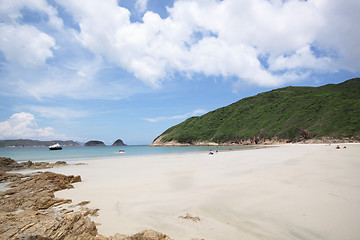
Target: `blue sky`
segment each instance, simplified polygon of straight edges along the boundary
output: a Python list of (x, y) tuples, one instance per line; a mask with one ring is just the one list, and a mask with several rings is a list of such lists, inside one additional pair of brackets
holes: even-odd
[(101, 140), (110, 145), (120, 137), (126, 144), (148, 144), (168, 128), (192, 116), (198, 116), (246, 97), (283, 86), (318, 86), (330, 83), (338, 83), (360, 75), (360, 30), (357, 24), (360, 5), (359, 0), (310, 0), (306, 1), (290, 0), (121, 0), (76, 0), (22, 0), (14, 1), (0, 0), (0, 139), (11, 139), (26, 138), (43, 140), (70, 139), (82, 142), (92, 139)]

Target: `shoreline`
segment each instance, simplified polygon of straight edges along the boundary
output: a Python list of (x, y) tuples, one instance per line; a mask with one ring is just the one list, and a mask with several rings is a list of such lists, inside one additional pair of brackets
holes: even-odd
[[(148, 228), (168, 234), (172, 239), (198, 239), (215, 240), (235, 238), (256, 239), (335, 239), (338, 234), (344, 239), (354, 239), (360, 232), (354, 224), (360, 220), (360, 211), (356, 209), (360, 200), (358, 173), (360, 169), (356, 162), (360, 152), (360, 143), (345, 143), (346, 149), (335, 150), (335, 145), (313, 144), (293, 144), (275, 145), (277, 148), (265, 148), (243, 151), (222, 152), (212, 155), (200, 153), (142, 156), (131, 156), (119, 159), (100, 159), (89, 162), (89, 165), (78, 168), (55, 168), (61, 173), (75, 173), (82, 176), (83, 182), (75, 185), (75, 189), (57, 192), (56, 196), (74, 199), (74, 202), (88, 200), (90, 208), (100, 208), (99, 216), (91, 219), (101, 224), (98, 228), (100, 234), (107, 236), (117, 232), (130, 235)], [(200, 221), (190, 220), (198, 217)]]
[(318, 144), (295, 144), (265, 145), (261, 148), (251, 149), (244, 151), (221, 151), (213, 156), (203, 152), (193, 153), (151, 155), (93, 159), (85, 165), (71, 165), (52, 168), (52, 172), (68, 175), (81, 175), (82, 182), (72, 184), (75, 188), (56, 192), (55, 197), (61, 199), (72, 199), (73, 206), (89, 200), (87, 206), (91, 209), (99, 209), (98, 216), (89, 218), (97, 224), (98, 233), (103, 236), (112, 236), (116, 233), (131, 235), (150, 229), (167, 234), (172, 239), (180, 240), (201, 239), (211, 240), (240, 239), (313, 240), (311, 239), (344, 240), (353, 240), (360, 235), (356, 223), (360, 221), (360, 181), (358, 180), (360, 147), (358, 143), (339, 143), (341, 149), (336, 149), (337, 143), (332, 145)]
[(219, 143), (208, 141), (198, 141), (190, 143), (181, 143), (176, 141), (162, 142), (160, 136), (147, 146), (154, 147), (173, 147), (178, 146), (176, 147), (189, 146), (246, 146), (257, 146), (266, 145), (264, 146), (272, 145), (295, 144), (335, 144), (356, 143), (360, 144), (360, 140), (352, 139), (354, 138), (336, 139), (326, 137), (319, 139), (310, 139), (299, 141), (293, 141), (286, 139), (261, 139), (255, 142), (254, 140), (244, 140), (240, 142), (229, 142)]

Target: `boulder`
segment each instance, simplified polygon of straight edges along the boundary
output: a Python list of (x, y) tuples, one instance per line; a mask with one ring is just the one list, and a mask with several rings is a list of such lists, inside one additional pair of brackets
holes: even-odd
[(0, 171), (7, 171), (14, 170), (22, 168), (22, 166), (14, 160), (10, 158), (2, 157), (0, 157)]

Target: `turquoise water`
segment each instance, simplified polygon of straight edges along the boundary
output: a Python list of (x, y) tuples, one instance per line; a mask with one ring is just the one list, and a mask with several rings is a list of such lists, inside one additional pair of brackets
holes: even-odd
[[(215, 151), (216, 147), (206, 146), (194, 146), (172, 147), (160, 147), (138, 146), (95, 146), (93, 147), (63, 147), (63, 150), (51, 151), (46, 147), (27, 147), (5, 148), (0, 148), (0, 157), (9, 157), (17, 161), (38, 161), (53, 160), (60, 161), (58, 160), (69, 161), (86, 160), (104, 157), (114, 157), (133, 156), (142, 155), (165, 154), (191, 153), (194, 152), (208, 152), (211, 150)], [(238, 146), (230, 148), (234, 150), (244, 150), (254, 147), (244, 146)], [(220, 146), (218, 151), (228, 151), (230, 147), (226, 147)], [(120, 149), (125, 151), (125, 153), (119, 153)]]

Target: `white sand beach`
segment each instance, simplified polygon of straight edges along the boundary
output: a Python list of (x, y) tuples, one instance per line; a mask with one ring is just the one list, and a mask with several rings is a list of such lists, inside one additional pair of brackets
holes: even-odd
[[(51, 171), (67, 174), (81, 175), (83, 182), (74, 184), (75, 189), (61, 191), (56, 193), (56, 197), (71, 198), (75, 204), (85, 200), (91, 201), (88, 207), (100, 209), (98, 217), (91, 217), (98, 224), (99, 234), (107, 236), (117, 233), (132, 234), (147, 229), (151, 229), (168, 234), (172, 239), (180, 240), (203, 239), (209, 240), (236, 239), (250, 240), (255, 239), (278, 240), (286, 239), (317, 240), (357, 240), (360, 236), (360, 144), (340, 144), (341, 149), (335, 149), (335, 145), (317, 144), (319, 145), (289, 144), (253, 150), (222, 152), (212, 155), (205, 153), (128, 157), (124, 154), (115, 159), (103, 159), (87, 161), (89, 165), (57, 167)], [(178, 218), (187, 214), (200, 218), (200, 221)]]

